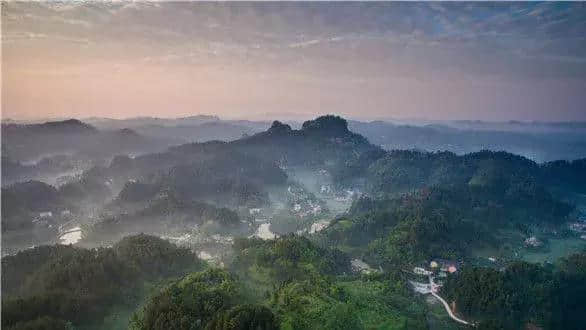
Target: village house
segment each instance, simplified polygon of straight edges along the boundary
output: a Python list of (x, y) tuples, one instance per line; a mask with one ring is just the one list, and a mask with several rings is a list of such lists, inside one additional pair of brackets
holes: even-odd
[(51, 211), (47, 211), (45, 212), (40, 212), (39, 215), (40, 218), (51, 218), (53, 215)]
[[(436, 259), (430, 263), (430, 266), (435, 269), (439, 268), (440, 272), (453, 273), (457, 272), (459, 265), (459, 263), (455, 261), (442, 259)], [(435, 264), (431, 264), (435, 262)]]
[(313, 206), (312, 211), (313, 215), (316, 215), (320, 213), (321, 211), (321, 206), (319, 205), (315, 205), (317, 206)]
[(249, 214), (252, 215), (257, 215), (261, 213), (262, 209), (260, 208), (250, 208), (249, 210)]
[(363, 261), (359, 259), (354, 259), (352, 260), (351, 261), (351, 266), (353, 270), (353, 271), (362, 273), (366, 274), (370, 274), (374, 272), (376, 272), (376, 270), (372, 268), (367, 264)]
[(529, 247), (539, 247), (543, 245), (543, 244), (536, 236), (532, 236), (524, 240), (525, 245)]
[(303, 190), (303, 189), (297, 186), (288, 186), (287, 191), (291, 194), (298, 197), (301, 197), (304, 191)]
[(36, 225), (46, 226), (48, 223), (49, 222), (45, 219), (47, 218), (33, 218), (31, 222)]
[(586, 231), (586, 223), (584, 222), (577, 222), (569, 225), (569, 229), (576, 232), (582, 232)]
[(295, 212), (299, 212), (301, 209), (301, 204), (297, 204), (299, 203), (295, 204), (294, 203), (293, 209)]
[(414, 267), (413, 272), (415, 274), (419, 275), (423, 275), (428, 276), (432, 274), (432, 272), (425, 269), (421, 267)]

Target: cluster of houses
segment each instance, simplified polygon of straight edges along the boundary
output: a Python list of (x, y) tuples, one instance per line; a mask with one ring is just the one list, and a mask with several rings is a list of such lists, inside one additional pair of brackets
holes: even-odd
[(291, 207), (290, 212), (295, 215), (299, 217), (315, 216), (321, 214), (323, 210), (321, 203), (309, 194), (301, 187), (289, 186), (288, 189), (290, 203)]
[(309, 230), (309, 233), (315, 233), (320, 231), (324, 229), (329, 225), (330, 221), (326, 220), (321, 220), (323, 221), (319, 221), (312, 224)]
[(324, 169), (319, 169), (317, 172), (317, 181), (319, 189), (320, 194), (325, 195), (331, 196), (337, 201), (341, 202), (350, 201), (354, 198), (359, 197), (359, 192), (349, 189), (336, 191), (330, 183), (331, 181), (330, 173)]
[(582, 218), (581, 217), (580, 221), (573, 223), (570, 224), (569, 227), (570, 230), (579, 234), (581, 234), (580, 237), (582, 239), (586, 240), (586, 219)]
[[(301, 218), (311, 216), (316, 216), (322, 213), (323, 210), (321, 205), (317, 202), (311, 199), (308, 199), (304, 201), (299, 201), (292, 204), (290, 209), (290, 213), (297, 216)], [(272, 221), (272, 216), (267, 215), (262, 208), (250, 208), (248, 211), (250, 216), (258, 223), (264, 223)]]
[(443, 284), (443, 280), (434, 281), (434, 277), (442, 279), (446, 278), (449, 274), (453, 274), (457, 272), (460, 265), (460, 263), (455, 261), (442, 259), (431, 260), (428, 266), (418, 266), (413, 268), (413, 274), (428, 277), (430, 281), (423, 282), (419, 282), (411, 280), (409, 282), (413, 290), (418, 293), (426, 294), (438, 291)]
[[(371, 274), (375, 272), (377, 272), (377, 270), (372, 268), (372, 267), (363, 261), (359, 259), (352, 259), (351, 262), (351, 266), (353, 271), (358, 273), (367, 274)], [(381, 267), (378, 271), (382, 272), (382, 268)]]
[(358, 191), (353, 190), (349, 189), (346, 189), (336, 194), (335, 200), (340, 202), (344, 202), (351, 201), (354, 199), (359, 198), (362, 194)]
[(334, 199), (339, 202), (345, 202), (350, 201), (360, 196), (360, 192), (349, 189), (339, 191), (335, 191), (330, 184), (322, 184), (319, 189), (320, 193), (320, 194), (325, 195), (333, 196)]
[(294, 204), (292, 209), (291, 212), (299, 217), (315, 216), (318, 215), (322, 212), (322, 207), (316, 202), (310, 199), (309, 199), (304, 202)]
[(36, 216), (30, 221), (35, 225), (40, 226), (44, 226), (50, 228), (60, 220), (67, 219), (71, 216), (71, 211), (66, 209), (58, 213), (54, 216), (53, 211), (47, 211), (39, 212), (37, 216)]
[(582, 232), (586, 232), (586, 222), (574, 222), (576, 223), (572, 223), (569, 225), (569, 229), (572, 231), (582, 233)]
[(259, 222), (260, 223), (269, 221), (269, 218), (265, 216), (262, 208), (250, 208), (249, 210), (249, 214), (253, 217), (255, 222)]
[(322, 184), (320, 188), (320, 193), (326, 195), (332, 194), (333, 190), (331, 186), (332, 185), (327, 184)]
[(445, 278), (448, 274), (452, 274), (457, 272), (459, 267), (459, 263), (455, 261), (448, 260), (442, 259), (436, 259), (429, 262), (429, 270), (421, 266), (413, 268), (413, 273), (417, 275), (429, 276), (434, 274), (441, 278)]
[(524, 244), (528, 247), (537, 248), (543, 246), (543, 242), (540, 240), (535, 236), (531, 236), (524, 240)]

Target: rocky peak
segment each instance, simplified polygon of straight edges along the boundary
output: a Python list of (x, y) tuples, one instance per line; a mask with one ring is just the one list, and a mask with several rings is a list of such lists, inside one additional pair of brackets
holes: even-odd
[(348, 128), (348, 124), (346, 120), (338, 116), (329, 115), (319, 117), (314, 120), (310, 120), (303, 123), (302, 128), (303, 131), (308, 133), (324, 135), (337, 137), (347, 135), (349, 132)]
[(288, 132), (292, 130), (290, 126), (279, 121), (274, 121), (268, 131), (268, 132), (273, 133), (277, 133)]

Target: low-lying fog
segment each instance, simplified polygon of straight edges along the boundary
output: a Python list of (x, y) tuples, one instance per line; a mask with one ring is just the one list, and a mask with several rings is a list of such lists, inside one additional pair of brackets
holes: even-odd
[[(237, 224), (222, 225), (218, 220), (208, 215), (195, 215), (187, 209), (152, 210), (152, 206), (158, 199), (168, 203), (165, 196), (156, 196), (146, 202), (121, 202), (119, 195), (125, 185), (115, 180), (105, 180), (104, 184), (110, 188), (109, 197), (101, 198), (100, 202), (84, 202), (74, 211), (67, 209), (31, 214), (31, 219), (34, 223), (32, 229), (5, 230), (3, 234), (3, 255), (12, 254), (20, 250), (46, 244), (71, 244), (83, 247), (111, 246), (124, 237), (140, 233), (152, 234), (196, 251), (201, 258), (219, 263), (230, 253), (231, 246), (235, 237), (257, 237), (263, 239), (270, 239), (293, 232), (300, 235), (315, 233), (325, 228), (331, 220), (347, 211), (353, 200), (360, 195), (359, 189), (341, 189), (336, 187), (327, 170), (319, 167), (300, 167), (285, 168), (288, 177), (286, 185), (268, 187), (268, 203), (260, 207), (240, 207), (235, 210), (239, 219)], [(59, 187), (47, 179), (46, 183)], [(145, 213), (144, 209), (149, 209), (151, 213)], [(128, 183), (136, 183), (134, 178)]]

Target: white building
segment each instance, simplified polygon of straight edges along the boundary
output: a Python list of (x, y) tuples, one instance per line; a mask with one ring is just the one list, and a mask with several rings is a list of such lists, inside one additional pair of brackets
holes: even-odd
[(416, 267), (413, 269), (413, 273), (420, 275), (423, 275), (428, 276), (432, 274), (432, 272), (430, 271), (428, 271), (421, 267)]
[(373, 269), (367, 264), (363, 261), (359, 259), (354, 259), (352, 260), (351, 261), (351, 266), (354, 271), (366, 274), (370, 274), (376, 271)]
[(525, 245), (533, 247), (539, 247), (543, 245), (543, 244), (537, 237), (533, 236), (531, 236), (524, 241)]
[(318, 206), (314, 206), (312, 210), (312, 213), (315, 215), (319, 214), (321, 211), (321, 206), (317, 205)]
[(453, 273), (457, 272), (458, 268), (458, 263), (454, 261), (442, 259), (437, 259), (435, 260), (437, 264), (438, 266), (439, 264), (440, 271), (449, 273)]
[(586, 223), (581, 222), (577, 222), (569, 225), (570, 230), (577, 232), (581, 232), (586, 231)]
[(260, 214), (262, 210), (259, 208), (253, 208), (249, 209), (249, 214), (251, 215), (255, 215)]

